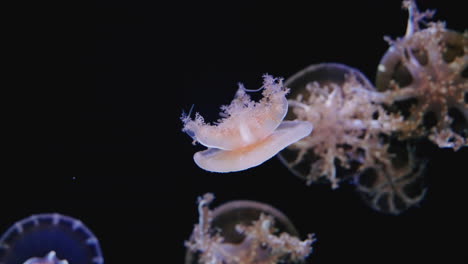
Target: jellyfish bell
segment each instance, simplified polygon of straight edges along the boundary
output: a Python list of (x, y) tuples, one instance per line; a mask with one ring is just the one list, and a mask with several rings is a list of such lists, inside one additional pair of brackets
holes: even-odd
[(307, 121), (314, 124), (314, 132), (281, 151), (278, 156), (294, 175), (306, 180), (309, 184), (313, 182), (331, 181), (333, 187), (337, 187), (338, 182), (335, 164), (335, 157), (342, 157), (341, 163), (342, 167), (349, 166), (355, 160), (360, 159), (357, 148), (347, 149), (349, 145), (363, 143), (357, 136), (362, 136), (365, 129), (363, 124), (368, 116), (372, 116), (373, 106), (367, 99), (371, 98), (377, 100), (379, 96), (370, 82), (359, 70), (343, 64), (335, 63), (321, 63), (311, 65), (293, 75), (285, 81), (285, 85), (291, 90), (288, 114), (285, 119)]
[(33, 215), (17, 222), (8, 229), (0, 238), (0, 264), (103, 264), (104, 261), (99, 243), (97, 239), (91, 231), (80, 221), (71, 217), (58, 214), (43, 214)]
[[(312, 83), (317, 83), (321, 86), (325, 86), (332, 84), (343, 85), (346, 81), (347, 76), (351, 75), (355, 76), (357, 81), (366, 89), (373, 90), (373, 85), (363, 73), (357, 69), (340, 63), (321, 63), (317, 64), (313, 64), (305, 68), (286, 79), (284, 85), (290, 89), (290, 95), (293, 99), (299, 94), (307, 95), (306, 87)], [(292, 113), (290, 110), (288, 113)]]
[(392, 159), (374, 165), (366, 168), (354, 177), (355, 190), (366, 204), (374, 210), (384, 214), (398, 215), (413, 207), (419, 206), (426, 195), (427, 187), (425, 179), (425, 175), (427, 160), (421, 158), (416, 154), (414, 146), (405, 141), (397, 143), (393, 143), (389, 151), (392, 155)]
[(246, 200), (238, 200), (225, 203), (213, 209), (212, 216), (212, 226), (217, 229), (219, 229), (226, 242), (235, 243), (241, 242), (246, 237), (235, 230), (236, 225), (241, 224), (248, 225), (259, 219), (261, 214), (270, 215), (275, 219), (275, 226), (279, 232), (285, 232), (294, 236), (299, 236), (299, 233), (289, 218), (282, 212), (268, 204), (256, 201)]
[[(299, 233), (287, 216), (277, 209), (267, 204), (255, 201), (245, 200), (232, 201), (222, 204), (211, 211), (207, 208), (213, 197), (206, 194), (199, 203), (200, 221), (187, 244), (188, 248), (186, 253), (185, 264), (206, 263), (243, 263), (247, 264), (260, 263), (301, 263), (311, 252), (312, 236), (303, 241), (298, 240)], [(199, 230), (204, 230), (200, 235)]]
[(245, 88), (241, 85), (234, 99), (229, 105), (221, 107), (223, 118), (213, 125), (205, 123), (203, 117), (197, 113), (193, 120), (187, 115), (182, 115), (183, 130), (197, 142), (209, 148), (205, 151), (197, 152), (194, 156), (195, 163), (203, 169), (214, 172), (227, 172), (244, 170), (258, 165), (269, 159), (286, 146), (297, 141), (311, 133), (312, 125), (306, 121), (288, 122), (282, 122), (288, 110), (288, 102), (285, 97), (289, 90), (282, 85), (282, 80), (265, 74), (263, 84), (262, 99), (257, 102), (251, 100)]
[(313, 128), (311, 123), (300, 121), (285, 121), (268, 137), (255, 143), (245, 147), (228, 151), (214, 148), (210, 148), (206, 150), (195, 153), (194, 158), (195, 163), (200, 167), (208, 171), (223, 172), (229, 172), (238, 171), (257, 166), (276, 155), (280, 151), (289, 145), (310, 134)]

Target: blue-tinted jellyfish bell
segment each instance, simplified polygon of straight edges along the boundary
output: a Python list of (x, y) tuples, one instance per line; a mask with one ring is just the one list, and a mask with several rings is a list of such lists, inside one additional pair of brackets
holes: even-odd
[(265, 74), (263, 84), (262, 99), (257, 102), (251, 100), (244, 87), (240, 85), (235, 97), (229, 105), (221, 107), (221, 118), (214, 124), (207, 124), (198, 112), (193, 120), (190, 116), (182, 115), (183, 131), (190, 135), (194, 141), (206, 146), (207, 150), (195, 153), (194, 160), (199, 167), (208, 171), (217, 172), (230, 172), (244, 170), (261, 164), (275, 155), (282, 149), (292, 143), (297, 141), (311, 133), (313, 124), (305, 121), (283, 121), (288, 109), (288, 102), (285, 97), (288, 91), (283, 85), (281, 80)]
[(213, 198), (212, 194), (207, 194), (199, 202), (199, 222), (195, 227), (190, 240), (185, 243), (188, 247), (185, 264), (208, 263), (223, 264), (235, 264), (242, 263), (246, 264), (261, 263), (267, 264), (282, 263), (301, 263), (312, 251), (311, 245), (314, 240), (311, 235), (304, 242), (298, 239), (298, 232), (292, 223), (283, 213), (269, 205), (254, 201), (242, 200), (227, 202), (211, 211), (208, 206)]
[(21, 220), (17, 222), (6, 231), (0, 238), (0, 264), (103, 264), (104, 260), (98, 240), (88, 228), (80, 221), (71, 217), (58, 214), (37, 214)]

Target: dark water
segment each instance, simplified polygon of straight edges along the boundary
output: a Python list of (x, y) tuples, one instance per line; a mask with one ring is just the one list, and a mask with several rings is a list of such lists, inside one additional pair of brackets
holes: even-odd
[[(183, 263), (185, 251), (183, 243), (188, 238), (197, 219), (196, 198), (208, 191), (216, 195), (215, 205), (234, 199), (249, 199), (268, 203), (284, 212), (293, 222), (301, 234), (315, 233), (317, 240), (310, 263), (338, 263), (344, 260), (363, 263), (389, 262), (422, 263), (436, 259), (445, 263), (459, 263), (468, 258), (461, 243), (467, 234), (465, 211), (468, 151), (464, 148), (456, 153), (426, 145), (429, 159), (427, 174), (429, 190), (421, 206), (398, 216), (383, 215), (369, 209), (349, 185), (332, 192), (327, 184), (307, 186), (292, 174), (275, 158), (258, 167), (238, 173), (214, 174), (199, 169), (192, 160), (193, 153), (203, 148), (191, 144), (192, 139), (181, 131), (180, 115), (194, 104), (194, 111), (202, 113), (209, 120), (216, 120), (219, 106), (230, 102), (239, 81), (252, 90), (261, 86), (261, 74), (287, 77), (313, 63), (340, 62), (359, 69), (373, 81), (377, 65), (388, 45), (382, 39), (385, 34), (395, 38), (405, 33), (406, 15), (398, 2), (369, 1), (302, 3), (293, 1), (281, 4), (252, 1), (205, 3), (198, 2), (165, 4), (153, 2), (98, 1), (94, 3), (62, 6), (41, 6), (28, 11), (26, 41), (19, 49), (34, 54), (21, 59), (20, 78), (28, 83), (19, 90), (21, 102), (5, 114), (15, 119), (15, 125), (3, 127), (14, 134), (4, 140), (15, 146), (6, 150), (7, 158), (0, 182), (2, 210), (0, 216), (0, 230), (5, 230), (18, 219), (42, 212), (57, 212), (81, 219), (100, 240), (106, 263)], [(447, 20), (449, 28), (461, 31), (466, 28), (465, 13), (452, 1), (424, 1), (420, 8), (438, 8), (436, 18)]]

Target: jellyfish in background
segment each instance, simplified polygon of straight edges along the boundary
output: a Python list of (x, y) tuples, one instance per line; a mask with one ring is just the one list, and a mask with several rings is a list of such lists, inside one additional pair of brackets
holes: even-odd
[(282, 121), (288, 110), (288, 102), (285, 97), (289, 90), (282, 85), (282, 80), (265, 74), (263, 85), (262, 99), (258, 102), (252, 101), (247, 93), (246, 89), (241, 85), (230, 105), (220, 107), (222, 118), (213, 125), (205, 123), (203, 117), (197, 113), (193, 121), (188, 114), (181, 117), (184, 126), (183, 131), (190, 135), (195, 141), (207, 147), (207, 150), (195, 153), (194, 160), (198, 166), (208, 171), (217, 172), (228, 172), (244, 170), (259, 165), (272, 157), (287, 146), (310, 134), (312, 130), (312, 123), (305, 121)]
[[(468, 31), (461, 33), (445, 28), (445, 23), (427, 21), (433, 16), (434, 11), (419, 12), (414, 1), (404, 1), (404, 8), (408, 9), (409, 15), (406, 33), (404, 37), (393, 40), (386, 38), (390, 45), (389, 49), (382, 58), (378, 68), (376, 84), (378, 90), (387, 92), (392, 102), (393, 110), (401, 113), (405, 120), (399, 130), (399, 139), (406, 139), (418, 137), (427, 137), (441, 148), (451, 148), (455, 151), (468, 144)], [(421, 25), (426, 25), (425, 29)]]
[(279, 154), (280, 158), (291, 170), (294, 174), (306, 180), (308, 184), (325, 178), (331, 183), (333, 188), (337, 188), (341, 180), (337, 172), (337, 165), (342, 168), (350, 169), (355, 162), (366, 166), (373, 165), (385, 152), (386, 145), (381, 138), (381, 134), (389, 135), (392, 130), (392, 119), (385, 112), (380, 104), (386, 98), (376, 92), (372, 85), (360, 71), (345, 65), (336, 63), (324, 63), (310, 66), (286, 80), (286, 84), (292, 91), (289, 104), (291, 109), (286, 119), (306, 120), (314, 124), (314, 131), (307, 137), (291, 145)]
[[(378, 65), (376, 80), (376, 89), (387, 97), (385, 104), (389, 112), (397, 114), (400, 119), (393, 129), (393, 134), (402, 142), (426, 138), (430, 140), (440, 148), (450, 148), (456, 151), (468, 144), (468, 32), (461, 33), (445, 28), (445, 22), (431, 22), (434, 11), (421, 12), (417, 9), (415, 1), (403, 1), (403, 7), (410, 12), (405, 36), (394, 40), (386, 39), (390, 46)], [(414, 155), (409, 155), (404, 166), (387, 166), (380, 169), (375, 167), (360, 174), (357, 183), (357, 189), (369, 203), (371, 207), (377, 210), (394, 214), (398, 214), (416, 204), (423, 198), (425, 193), (423, 173), (426, 161), (416, 160)], [(392, 163), (399, 156), (393, 153)], [(411, 154), (412, 150), (408, 149), (407, 153)]]
[(293, 263), (303, 261), (312, 251), (311, 244), (315, 241), (310, 234), (308, 239), (302, 241), (297, 238), (298, 232), (287, 217), (275, 208), (263, 203), (252, 201), (234, 201), (223, 204), (211, 211), (208, 207), (214, 198), (213, 194), (206, 194), (198, 200), (199, 216), (199, 222), (195, 226), (192, 234), (186, 245), (188, 249), (185, 264), (207, 263), (214, 264), (262, 264)]
[(34, 215), (17, 222), (7, 230), (5, 234), (0, 238), (0, 264), (103, 264), (104, 261), (99, 243), (97, 239), (89, 229), (80, 221), (71, 217), (58, 214), (40, 214)]
[(356, 185), (356, 190), (372, 208), (383, 213), (398, 214), (418, 204), (423, 198), (426, 192), (424, 177), (425, 160), (416, 157), (412, 141), (422, 138), (428, 138), (439, 146), (456, 150), (467, 145), (468, 129), (468, 83), (467, 79), (468, 49), (468, 35), (445, 29), (444, 23), (426, 22), (427, 28), (421, 29), (420, 24), (432, 16), (433, 12), (418, 12), (414, 1), (404, 1), (404, 6), (409, 12), (407, 33), (404, 37), (390, 42), (391, 46), (379, 64), (376, 89), (360, 71), (341, 64), (327, 63), (310, 66), (286, 80), (285, 85), (291, 89), (290, 110), (286, 119), (310, 121), (314, 126), (313, 133), (283, 150), (279, 156), (285, 165), (295, 174), (306, 180), (308, 184), (322, 180), (330, 182), (333, 188), (337, 188), (341, 182), (349, 180)]
[(425, 194), (425, 186), (421, 180), (425, 163), (415, 157), (413, 149), (403, 143), (397, 144), (389, 140), (402, 121), (400, 117), (386, 112), (382, 104), (388, 101), (386, 96), (378, 92), (361, 72), (346, 65), (334, 63), (324, 63), (310, 66), (286, 80), (286, 85), (291, 88), (290, 110), (286, 119), (306, 120), (314, 124), (314, 132), (310, 135), (286, 148), (278, 155), (281, 161), (297, 176), (305, 180), (309, 184), (319, 182), (329, 182), (333, 188), (338, 188), (342, 182), (353, 182), (366, 203), (376, 210), (386, 213), (397, 214), (419, 203)]

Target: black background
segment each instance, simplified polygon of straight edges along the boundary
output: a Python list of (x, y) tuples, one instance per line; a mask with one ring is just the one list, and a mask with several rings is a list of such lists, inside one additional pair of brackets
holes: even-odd
[[(399, 1), (286, 1), (279, 3), (252, 1), (207, 2), (197, 1), (168, 3), (121, 1), (97, 1), (92, 3), (38, 4), (25, 8), (24, 31), (16, 33), (26, 39), (18, 48), (27, 55), (21, 58), (19, 70), (26, 87), (20, 87), (21, 105), (5, 113), (16, 121), (12, 143), (16, 146), (4, 161), (14, 169), (5, 171), (0, 180), (2, 207), (0, 218), (0, 230), (5, 230), (17, 220), (40, 212), (57, 212), (79, 218), (91, 228), (100, 240), (107, 263), (183, 263), (185, 249), (182, 243), (188, 238), (197, 219), (196, 197), (211, 191), (218, 197), (213, 205), (236, 199), (249, 199), (269, 203), (287, 214), (303, 235), (314, 232), (318, 239), (309, 263), (339, 263), (343, 261), (366, 263), (386, 262), (421, 263), (434, 260), (444, 263), (460, 263), (467, 260), (466, 245), (467, 230), (466, 207), (467, 148), (456, 152), (427, 146), (428, 164), (427, 177), (430, 188), (421, 206), (396, 217), (377, 213), (368, 208), (349, 185), (333, 191), (326, 185), (308, 185), (294, 176), (275, 158), (247, 171), (227, 174), (209, 173), (198, 168), (192, 160), (193, 153), (204, 148), (191, 145), (191, 139), (181, 131), (180, 114), (192, 106), (209, 120), (217, 119), (219, 106), (230, 102), (239, 82), (252, 89), (260, 87), (263, 73), (287, 77), (309, 65), (322, 62), (340, 62), (359, 69), (373, 81), (378, 63), (388, 46), (383, 40), (384, 34), (396, 38), (404, 34), (407, 16)], [(447, 21), (448, 27), (460, 31), (466, 29), (466, 12), (457, 1), (419, 1), (420, 9), (437, 8), (436, 18)]]

